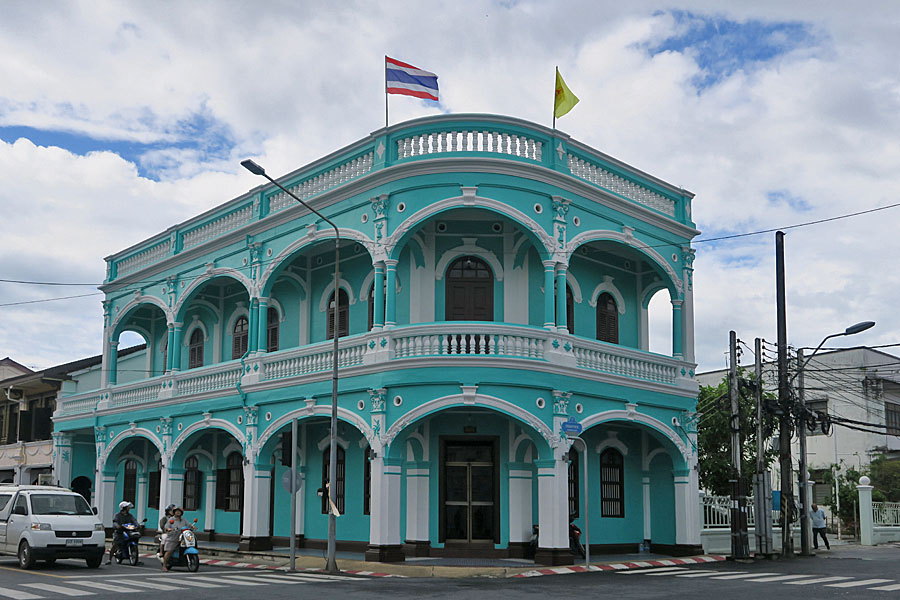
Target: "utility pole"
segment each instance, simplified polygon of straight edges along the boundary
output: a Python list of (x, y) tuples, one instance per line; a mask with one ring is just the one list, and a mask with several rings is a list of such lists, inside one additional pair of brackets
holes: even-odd
[(756, 472), (754, 476), (754, 498), (756, 546), (758, 555), (765, 556), (772, 554), (772, 522), (771, 499), (771, 481), (765, 458), (765, 446), (763, 422), (765, 412), (763, 406), (762, 357), (762, 347), (760, 338), (755, 338), (755, 398), (757, 410), (757, 459)]
[(778, 401), (783, 413), (780, 420), (779, 437), (780, 480), (781, 484), (780, 503), (782, 527), (782, 558), (793, 557), (793, 541), (791, 527), (793, 507), (793, 485), (791, 451), (791, 405), (789, 383), (787, 368), (787, 342), (784, 259), (784, 233), (779, 230), (776, 234), (776, 288), (778, 375)]
[(746, 496), (744, 492), (741, 471), (742, 450), (740, 420), (739, 390), (737, 366), (737, 341), (735, 332), (730, 330), (730, 359), (728, 387), (731, 407), (730, 428), (732, 440), (732, 462), (733, 468), (731, 514), (731, 539), (732, 559), (749, 558), (749, 548), (746, 517)]
[(797, 356), (798, 366), (799, 392), (798, 396), (799, 404), (798, 411), (800, 415), (798, 432), (800, 451), (799, 463), (800, 477), (799, 484), (800, 506), (801, 541), (801, 556), (813, 556), (810, 548), (811, 534), (809, 516), (809, 489), (808, 481), (809, 477), (807, 461), (806, 418), (804, 386), (804, 371), (803, 350), (799, 349)]

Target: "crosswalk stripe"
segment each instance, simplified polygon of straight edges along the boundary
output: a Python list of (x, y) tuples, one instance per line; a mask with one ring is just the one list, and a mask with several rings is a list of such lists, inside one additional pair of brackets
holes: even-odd
[(169, 591), (182, 589), (176, 586), (164, 584), (154, 581), (149, 581), (133, 579), (125, 580), (125, 579), (120, 580), (122, 585), (131, 585), (163, 591)]
[(226, 582), (237, 585), (246, 585), (250, 586), (255, 585), (264, 585), (266, 582), (261, 582), (256, 580), (253, 576), (239, 576), (229, 575), (217, 580), (221, 582)]
[(675, 568), (678, 570), (674, 570), (662, 572), (646, 573), (649, 576), (663, 576), (674, 575), (677, 573), (684, 571), (688, 571), (687, 568), (682, 567), (680, 568)]
[(45, 583), (27, 583), (22, 585), (30, 588), (57, 593), (68, 596), (85, 596), (94, 595), (94, 593), (89, 591), (64, 587)]
[(210, 577), (192, 576), (183, 576), (179, 578), (166, 579), (166, 581), (192, 587), (214, 588), (221, 587), (220, 579), (215, 579)]
[(12, 589), (6, 588), (0, 588), (0, 595), (15, 599), (16, 600), (34, 600), (42, 598), (42, 596), (19, 590)]
[(745, 573), (741, 571), (729, 571), (707, 570), (692, 570), (687, 573), (683, 573), (675, 574), (676, 577), (684, 577), (688, 578), (695, 577), (709, 577), (717, 575), (724, 575)]
[(891, 579), (866, 579), (868, 580), (852, 581), (838, 583), (826, 584), (826, 587), (846, 588), (855, 587), (860, 587), (864, 586), (891, 582)]
[(78, 585), (86, 586), (101, 590), (125, 593), (132, 593), (137, 592), (140, 590), (129, 589), (121, 585), (114, 585), (95, 582), (87, 580), (81, 581), (74, 581), (73, 579), (72, 583)]
[(658, 573), (665, 573), (667, 574), (674, 571), (680, 571), (687, 570), (685, 567), (669, 566), (667, 567), (662, 567), (649, 569), (635, 570), (619, 571), (616, 573), (623, 575), (645, 574)]
[(785, 585), (808, 585), (820, 583), (824, 583), (832, 581), (838, 581), (850, 579), (850, 577), (844, 576), (831, 576), (816, 579), (808, 580), (810, 579), (799, 581), (791, 581), (785, 582)]
[(253, 576), (255, 579), (275, 583), (280, 583), (295, 584), (306, 583), (309, 581), (295, 577), (276, 575), (262, 574)]
[(345, 576), (322, 574), (324, 573), (298, 573), (289, 575), (289, 576), (304, 579), (330, 580), (337, 581), (345, 581), (353, 579), (353, 578)]
[(752, 582), (778, 582), (813, 577), (813, 575), (807, 574), (794, 574), (792, 575), (782, 575), (770, 577), (766, 577), (759, 579), (753, 579)]
[(745, 573), (729, 575), (711, 577), (711, 579), (724, 580), (744, 579), (777, 575), (777, 573)]
[(887, 591), (895, 591), (900, 590), (900, 584), (893, 584), (889, 585), (869, 588), (870, 590)]

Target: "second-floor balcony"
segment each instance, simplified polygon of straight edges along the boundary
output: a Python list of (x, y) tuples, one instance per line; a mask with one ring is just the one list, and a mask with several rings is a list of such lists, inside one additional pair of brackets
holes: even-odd
[[(457, 321), (406, 325), (340, 338), (338, 362), (341, 378), (348, 378), (373, 365), (381, 365), (381, 371), (404, 368), (412, 363), (441, 368), (453, 368), (473, 365), (508, 369), (510, 382), (517, 378), (520, 369), (539, 369), (550, 374), (571, 374), (627, 386), (638, 385), (681, 395), (696, 393), (696, 384), (693, 379), (693, 364), (679, 359), (535, 327), (507, 324)], [(189, 401), (228, 395), (236, 392), (239, 382), (244, 391), (252, 391), (254, 385), (294, 386), (330, 377), (333, 358), (333, 341), (325, 341), (275, 352), (252, 353), (247, 358), (181, 371), (173, 371), (156, 377), (59, 398), (55, 418), (70, 418), (110, 409), (144, 406), (179, 398)]]

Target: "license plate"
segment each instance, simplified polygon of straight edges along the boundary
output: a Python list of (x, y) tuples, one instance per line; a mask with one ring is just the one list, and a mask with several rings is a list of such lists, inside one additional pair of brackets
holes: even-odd
[(82, 546), (83, 544), (83, 540), (81, 539), (67, 539), (66, 542), (66, 546), (72, 547), (73, 546)]

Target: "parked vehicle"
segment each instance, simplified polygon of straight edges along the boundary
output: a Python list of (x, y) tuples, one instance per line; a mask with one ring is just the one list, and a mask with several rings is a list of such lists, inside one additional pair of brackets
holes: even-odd
[(38, 559), (50, 564), (61, 558), (84, 558), (89, 568), (99, 568), (105, 552), (105, 536), (103, 524), (81, 495), (64, 488), (52, 486), (0, 485), (0, 554), (17, 556), (21, 568), (30, 570)]
[(148, 522), (145, 518), (140, 525), (130, 524), (126, 524), (121, 527), (122, 541), (118, 548), (116, 559), (117, 563), (121, 564), (124, 560), (133, 566), (137, 565), (139, 560), (138, 541), (142, 534), (143, 523)]
[[(172, 554), (167, 564), (168, 569), (178, 566), (186, 566), (189, 572), (194, 572), (198, 571), (200, 563), (199, 558), (199, 553), (196, 547), (196, 537), (193, 530), (193, 526), (182, 528), (180, 532), (180, 544)], [(199, 520), (194, 519), (193, 524)]]

